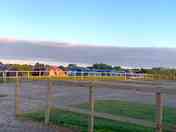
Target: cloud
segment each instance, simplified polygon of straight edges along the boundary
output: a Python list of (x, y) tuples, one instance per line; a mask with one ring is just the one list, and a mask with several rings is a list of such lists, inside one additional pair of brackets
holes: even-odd
[(40, 40), (32, 40), (22, 39), (18, 39), (10, 37), (0, 37), (0, 45), (1, 43), (6, 44), (6, 43), (9, 44), (19, 44), (21, 43), (26, 44), (30, 44), (43, 46), (56, 47), (56, 48), (59, 47), (75, 47), (79, 48), (83, 47), (82, 48), (86, 47), (90, 48), (93, 47), (91, 48), (96, 47), (115, 47), (113, 46), (106, 46), (104, 45), (102, 46), (94, 44), (90, 44), (75, 42), (58, 41)]
[(17, 40), (13, 38), (3, 37), (4, 38), (0, 38), (0, 43), (16, 43), (17, 41)]

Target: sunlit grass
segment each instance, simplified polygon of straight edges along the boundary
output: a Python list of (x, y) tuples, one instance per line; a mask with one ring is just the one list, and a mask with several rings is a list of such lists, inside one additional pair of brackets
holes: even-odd
[[(140, 104), (136, 103), (131, 103), (123, 101), (118, 101), (109, 100), (105, 101), (97, 101), (96, 104), (96, 108), (95, 108), (97, 112), (104, 112), (115, 115), (126, 116), (139, 119), (144, 119), (150, 121), (155, 121), (155, 106), (153, 105)], [(50, 123), (57, 125), (61, 125), (72, 128), (76, 128), (84, 132), (86, 132), (88, 128), (88, 116), (75, 113), (71, 112), (67, 112), (54, 107), (51, 111)], [(119, 122), (112, 121), (104, 119), (96, 118), (95, 127), (95, 132), (154, 132), (154, 128), (148, 128), (141, 126), (127, 123)], [(164, 111), (164, 123), (171, 124), (175, 124), (176, 122), (176, 109), (172, 108), (166, 108), (165, 106)], [(37, 112), (25, 113), (23, 116), (33, 120), (36, 121), (44, 121), (44, 111), (39, 111)], [(88, 105), (87, 103), (79, 105), (74, 107), (79, 107), (84, 109), (88, 109)]]

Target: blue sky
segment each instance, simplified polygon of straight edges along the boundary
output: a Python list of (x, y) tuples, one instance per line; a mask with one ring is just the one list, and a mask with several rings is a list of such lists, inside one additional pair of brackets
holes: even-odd
[(135, 47), (176, 47), (176, 1), (174, 0), (1, 0), (0, 7), (0, 37), (11, 37), (19, 39), (37, 40), (41, 40), (60, 41), (76, 43), (82, 44), (122, 46)]

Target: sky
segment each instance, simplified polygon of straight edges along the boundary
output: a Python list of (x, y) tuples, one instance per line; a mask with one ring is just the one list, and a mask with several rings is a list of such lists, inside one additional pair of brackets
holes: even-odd
[(133, 47), (176, 47), (176, 1), (174, 0), (0, 0), (0, 37), (4, 37), (17, 39), (34, 40), (42, 40), (63, 42), (78, 43), (84, 45), (98, 45), (103, 46), (105, 45), (110, 46)]

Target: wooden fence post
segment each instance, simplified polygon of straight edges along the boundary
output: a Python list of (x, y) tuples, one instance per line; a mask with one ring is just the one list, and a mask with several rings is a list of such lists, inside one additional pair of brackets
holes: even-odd
[(163, 126), (162, 122), (163, 118), (163, 97), (161, 93), (159, 92), (157, 92), (156, 95), (156, 132), (162, 132)]
[(95, 102), (95, 98), (94, 91), (95, 93), (94, 89), (95, 89), (93, 82), (89, 88), (89, 99), (90, 111), (91, 113), (89, 119), (89, 125), (88, 132), (94, 132), (94, 114)]
[(20, 93), (20, 89), (21, 85), (20, 87), (20, 81), (18, 77), (16, 78), (16, 82), (15, 95), (15, 114), (17, 117), (20, 113), (21, 111), (20, 108), (21, 98), (20, 95), (21, 97)]
[(50, 119), (50, 115), (51, 103), (51, 99), (52, 93), (51, 95), (52, 87), (52, 82), (49, 78), (48, 82), (48, 86), (47, 95), (47, 107), (45, 113), (45, 124), (48, 124)]

